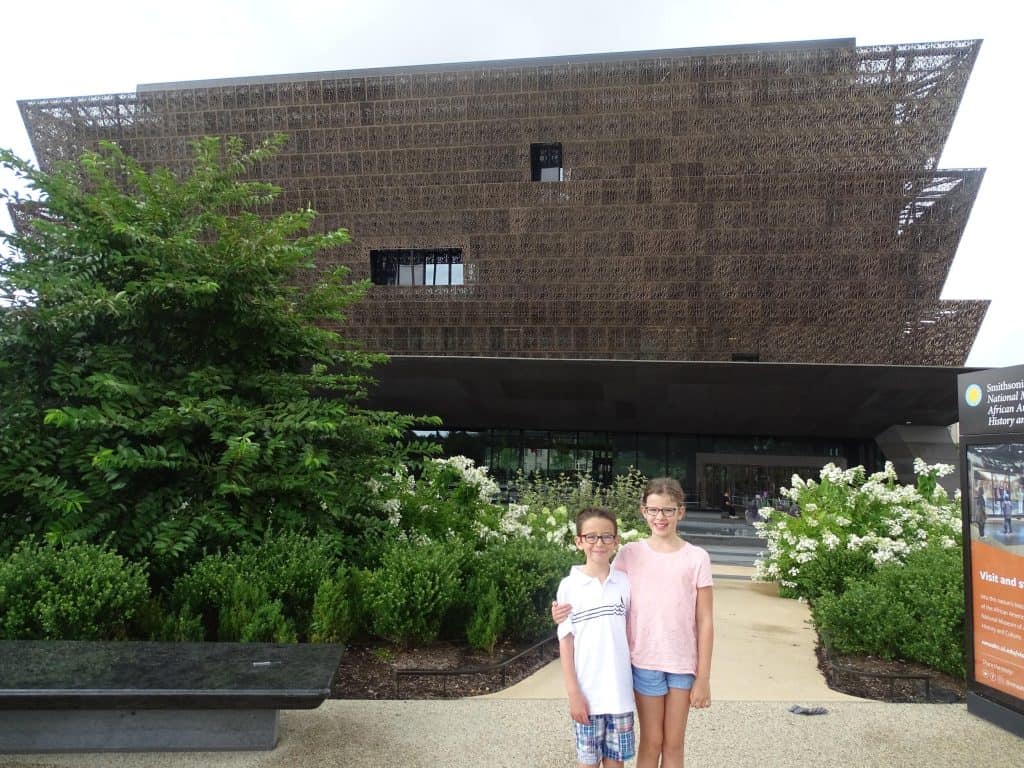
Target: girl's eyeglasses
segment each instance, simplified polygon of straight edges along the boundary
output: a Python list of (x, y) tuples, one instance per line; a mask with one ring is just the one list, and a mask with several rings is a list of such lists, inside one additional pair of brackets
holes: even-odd
[(644, 509), (645, 513), (650, 517), (655, 518), (659, 517), (668, 518), (675, 516), (678, 511), (678, 507), (666, 507), (662, 508), (645, 506)]

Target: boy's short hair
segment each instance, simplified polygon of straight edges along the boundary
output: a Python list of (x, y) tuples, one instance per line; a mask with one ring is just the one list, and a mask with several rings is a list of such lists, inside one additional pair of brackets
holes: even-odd
[(607, 509), (599, 507), (589, 507), (580, 511), (576, 517), (576, 534), (581, 536), (582, 526), (587, 520), (595, 518), (604, 519), (612, 523), (617, 535), (617, 520), (615, 514), (611, 511)]
[(648, 496), (654, 494), (667, 495), (673, 498), (679, 503), (680, 507), (685, 507), (685, 495), (679, 482), (673, 478), (663, 477), (651, 479), (647, 484), (644, 491), (642, 500), (645, 504)]

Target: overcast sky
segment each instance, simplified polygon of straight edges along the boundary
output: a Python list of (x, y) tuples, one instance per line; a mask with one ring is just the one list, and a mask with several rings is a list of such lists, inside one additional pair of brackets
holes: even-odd
[[(859, 0), (853, 3), (830, 3), (825, 0), (413, 0), (252, 0), (137, 0), (131, 2), (52, 0), (6, 3), (0, 18), (4, 22), (3, 73), (0, 77), (0, 144), (30, 158), (31, 150), (16, 104), (17, 99), (127, 92), (140, 83), (464, 61), (780, 41), (854, 37), (859, 45), (910, 43), (981, 38), (984, 42), (940, 165), (944, 168), (985, 167), (986, 175), (944, 290), (943, 298), (993, 300), (967, 363), (975, 366), (1024, 364), (1024, 261), (1013, 206), (1021, 192), (1015, 181), (1024, 178), (1019, 123), (1013, 118), (1020, 108), (1020, 24), (998, 8), (1014, 5), (1002, 0), (900, 0)], [(0, 213), (0, 227), (7, 227), (6, 211)]]

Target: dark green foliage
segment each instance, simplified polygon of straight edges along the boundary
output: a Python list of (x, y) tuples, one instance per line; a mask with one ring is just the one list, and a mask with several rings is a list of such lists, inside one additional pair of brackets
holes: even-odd
[(842, 595), (823, 595), (812, 604), (812, 616), (825, 642), (840, 652), (874, 654), (888, 659), (901, 658), (919, 662), (938, 670), (963, 677), (965, 673), (964, 637), (964, 608), (962, 554), (958, 548), (943, 548), (933, 545), (908, 555), (905, 565), (886, 565), (864, 580), (850, 582)]
[(462, 570), (466, 555), (464, 546), (457, 540), (442, 543), (436, 542), (420, 546), (405, 542), (395, 543), (384, 555), (378, 568), (369, 574), (363, 585), (362, 601), (366, 608), (372, 632), (378, 636), (406, 646), (430, 642), (438, 637), (446, 613), (457, 603), (461, 587)]
[[(256, 618), (264, 626), (260, 631), (308, 639), (315, 597), (323, 582), (335, 573), (338, 565), (333, 540), (325, 536), (310, 538), (293, 532), (270, 538), (258, 545), (245, 544), (237, 551), (206, 556), (175, 582), (171, 594), (171, 603), (179, 617), (200, 617), (207, 640), (241, 640), (256, 630), (248, 627)], [(283, 619), (279, 623), (265, 607), (275, 603)]]
[(0, 639), (32, 639), (95, 640), (124, 639), (138, 607), (147, 601), (149, 593), (145, 564), (128, 562), (124, 558), (97, 545), (74, 544), (63, 547), (49, 547), (28, 539), (18, 545), (10, 556), (0, 562)]
[(246, 617), (246, 621), (241, 626), (238, 639), (243, 642), (257, 642), (296, 643), (298, 639), (294, 625), (285, 617), (281, 601), (265, 602), (258, 606)]
[(356, 590), (358, 588), (357, 573), (343, 566), (330, 578), (323, 581), (316, 593), (313, 608), (310, 635), (311, 642), (347, 643), (359, 630), (359, 615)]
[(837, 547), (830, 550), (820, 546), (813, 559), (801, 566), (799, 574), (793, 578), (798, 587), (793, 588), (780, 587), (780, 592), (785, 596), (797, 596), (812, 600), (824, 594), (842, 594), (846, 589), (848, 584), (868, 577), (875, 572), (876, 567), (869, 553), (861, 549), (854, 550), (844, 547)]
[(492, 584), (496, 586), (504, 618), (501, 637), (516, 641), (539, 639), (555, 630), (550, 614), (550, 605), (555, 596), (559, 582), (577, 561), (577, 554), (550, 543), (525, 539), (516, 539), (506, 543), (496, 544), (479, 554), (474, 563), (476, 577), (484, 584)]
[(238, 140), (197, 142), (194, 170), (182, 179), (163, 168), (148, 172), (110, 143), (82, 156), (81, 162), (44, 174), (3, 150), (0, 163), (18, 172), (43, 201), (30, 228), (0, 235), (15, 253), (0, 260), (0, 549), (34, 532), (54, 543), (102, 542), (135, 559), (147, 557), (160, 587), (203, 553), (262, 539), (267, 530), (336, 531), (356, 542), (364, 528), (360, 515), (380, 516), (365, 505), (365, 480), (393, 469), (411, 450), (402, 440), (414, 419), (359, 407), (369, 385), (368, 370), (385, 358), (357, 351), (336, 332), (348, 307), (362, 296), (366, 285), (348, 283), (343, 269), (319, 273), (315, 256), (349, 241), (344, 230), (308, 235), (316, 214), (309, 210), (274, 215), (276, 187), (245, 180), (284, 143), (280, 136), (247, 153)]
[(473, 611), (465, 630), (467, 639), (472, 647), (491, 653), (505, 627), (505, 619), (497, 586), (492, 582), (471, 584), (468, 590), (469, 594), (474, 596), (474, 603)]
[(302, 638), (308, 638), (315, 596), (322, 583), (336, 572), (338, 564), (337, 545), (331, 537), (323, 534), (312, 539), (292, 532), (269, 537), (258, 546), (243, 546), (238, 556), (239, 573), (262, 586), (271, 599), (280, 601), (287, 617), (294, 625)]
[(203, 639), (218, 640), (222, 606), (227, 604), (233, 592), (235, 584), (241, 577), (235, 562), (219, 554), (213, 554), (202, 559), (175, 581), (170, 591), (170, 602), (173, 613), (187, 623), (198, 620), (203, 630)]
[(205, 638), (204, 628), (200, 617), (186, 613), (167, 616), (159, 634), (152, 639), (174, 642), (202, 642)]

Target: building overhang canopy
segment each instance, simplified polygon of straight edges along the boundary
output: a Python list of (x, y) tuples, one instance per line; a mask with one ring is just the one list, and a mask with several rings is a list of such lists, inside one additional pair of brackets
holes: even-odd
[(610, 361), (456, 357), (397, 356), (374, 372), (380, 382), (369, 402), (372, 407), (441, 417), (447, 428), (481, 428), (488, 427), (561, 430), (805, 436), (871, 438), (894, 424), (945, 426), (957, 421), (956, 376), (968, 369), (947, 367), (696, 362)]

